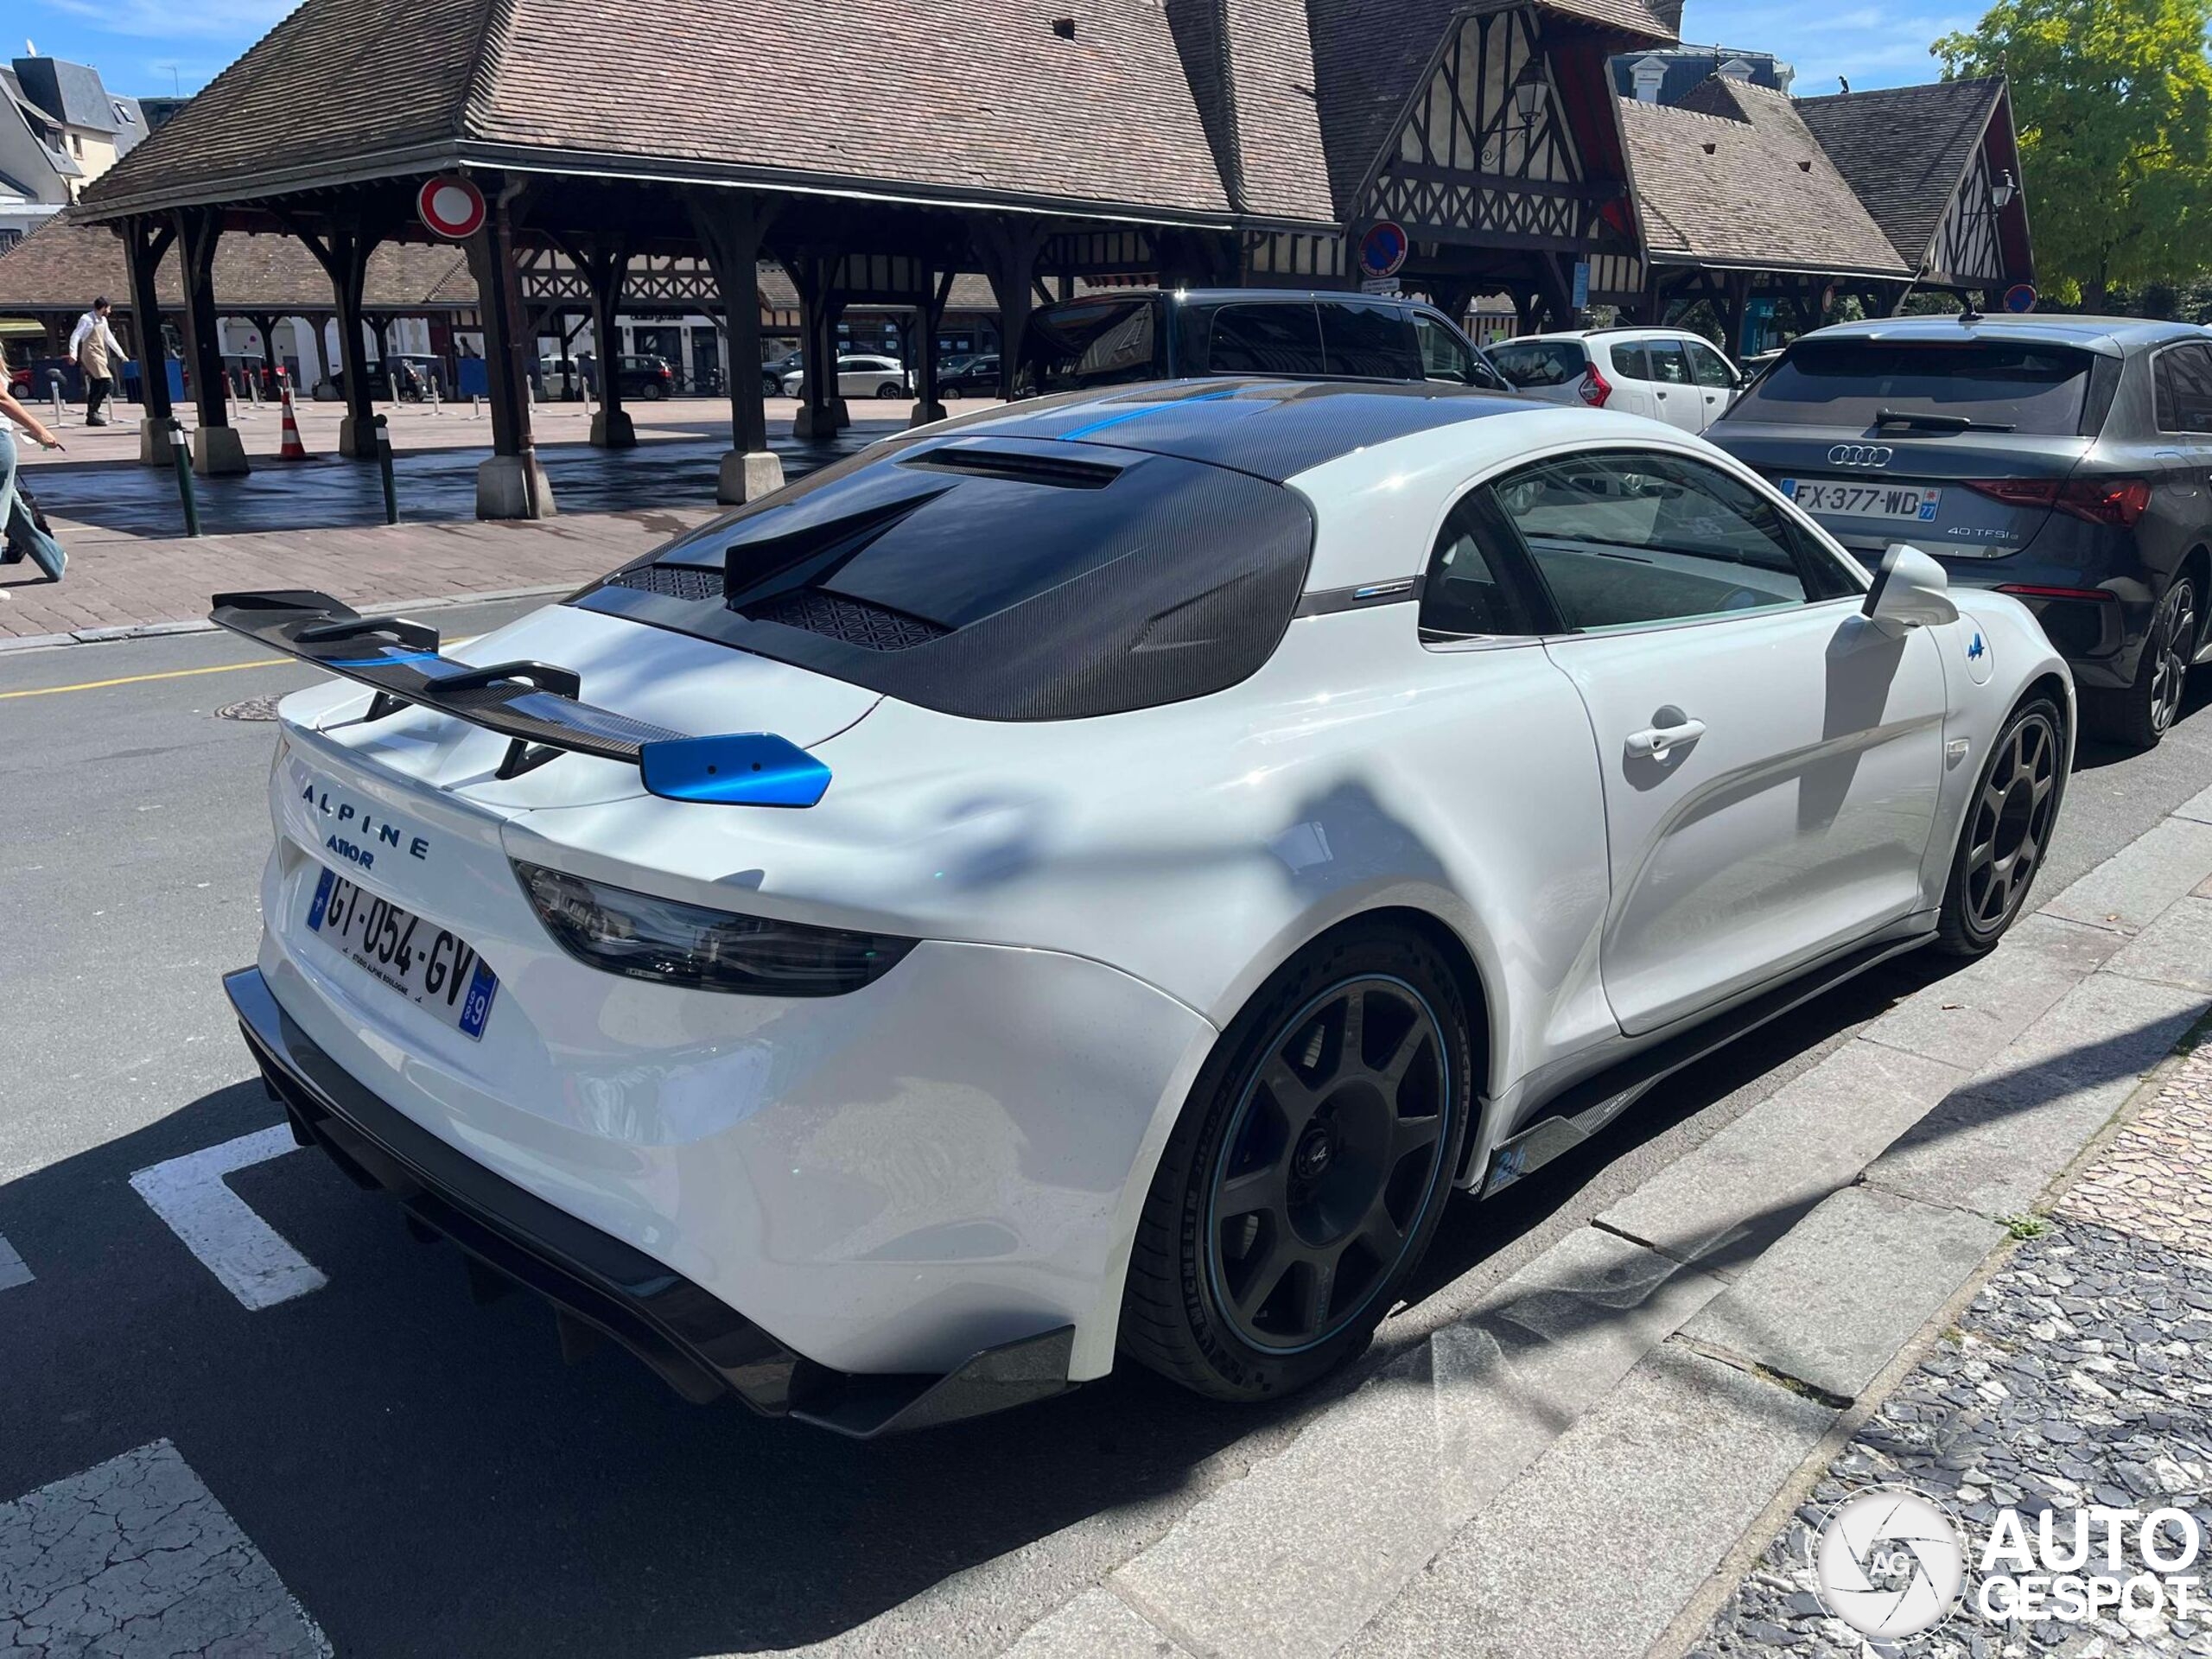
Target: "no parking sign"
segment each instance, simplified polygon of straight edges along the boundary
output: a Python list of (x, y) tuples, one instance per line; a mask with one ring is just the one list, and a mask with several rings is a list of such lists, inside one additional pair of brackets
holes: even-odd
[(1388, 220), (1376, 222), (1362, 237), (1358, 251), (1361, 275), (1370, 279), (1380, 280), (1395, 276), (1405, 263), (1410, 242), (1402, 226)]

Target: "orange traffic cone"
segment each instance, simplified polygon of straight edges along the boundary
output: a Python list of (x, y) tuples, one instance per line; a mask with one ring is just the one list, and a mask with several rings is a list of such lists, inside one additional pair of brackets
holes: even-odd
[(296, 421), (291, 385), (288, 377), (280, 370), (279, 378), (282, 402), (282, 442), (279, 458), (289, 460), (302, 460), (309, 458), (302, 441)]

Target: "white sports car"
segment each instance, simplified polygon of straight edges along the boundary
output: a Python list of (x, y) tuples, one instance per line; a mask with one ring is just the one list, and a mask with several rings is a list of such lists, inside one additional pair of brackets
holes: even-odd
[(1949, 595), (1937, 564), (1898, 548), (1870, 575), (1747, 467), (1664, 424), (1441, 387), (1212, 381), (1117, 389), (995, 410), (875, 444), (454, 654), (426, 627), (299, 592), (219, 596), (216, 620), (343, 677), (284, 702), (260, 962), (226, 982), (250, 1042), (297, 1132), (404, 1204), (413, 1231), (459, 1243), (478, 1281), (522, 1281), (556, 1304), (564, 1339), (611, 1334), (694, 1398), (726, 1394), (858, 1435), (925, 1425), (1058, 1392), (1131, 1357), (1214, 1396), (1257, 1399), (1306, 1383), (1363, 1347), (1417, 1262), (1453, 1187), (1491, 1192), (1586, 1135), (1662, 1075), (1889, 955), (1923, 944), (1986, 950), (2018, 913), (2060, 809), (2075, 720), (2068, 671), (2023, 607), (1997, 593)]

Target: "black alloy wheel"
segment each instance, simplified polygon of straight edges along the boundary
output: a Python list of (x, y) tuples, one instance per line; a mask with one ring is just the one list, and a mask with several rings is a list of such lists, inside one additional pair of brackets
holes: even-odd
[(2198, 626), (2193, 582), (2184, 575), (2172, 582), (2154, 615), (2145, 649), (2151, 660), (2147, 719), (2154, 741), (2170, 729), (2179, 713), (2197, 638)]
[(1398, 1262), (1419, 1222), (1440, 1154), (1446, 1080), (1443, 1044), (1434, 1014), (1417, 992), (1400, 980), (1370, 976), (1332, 986), (1279, 1030), (1248, 1087), (1216, 1169), (1207, 1213), (1208, 1269), (1225, 1319), (1255, 1347), (1294, 1351), (1322, 1342), (1343, 1330)]
[(1228, 1399), (1262, 1399), (1310, 1382), (1363, 1348), (1419, 1262), (1445, 1207), (1471, 1114), (1472, 1058), (1460, 992), (1451, 972), (1425, 939), (1357, 924), (1317, 945), (1279, 973), (1223, 1035), (1170, 1139), (1139, 1224), (1122, 1323), (1122, 1346), (1135, 1358), (1200, 1392)]
[(2051, 701), (2038, 696), (2018, 709), (1999, 734), (1967, 812), (1939, 925), (1943, 944), (1957, 954), (1978, 954), (1993, 946), (2018, 915), (2049, 844), (2063, 790), (2062, 715)]

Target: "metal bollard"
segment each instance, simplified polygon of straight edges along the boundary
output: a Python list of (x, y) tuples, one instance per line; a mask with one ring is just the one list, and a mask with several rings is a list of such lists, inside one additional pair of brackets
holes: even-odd
[(441, 399), (438, 381), (434, 378), (429, 381), (428, 394), (431, 415), (435, 416), (442, 412)]
[(472, 420), (481, 418), (481, 410), (480, 399), (478, 394), (472, 393), (470, 398)]
[(257, 412), (260, 410), (263, 403), (260, 387), (260, 375), (250, 372), (247, 380), (251, 406)]
[(388, 401), (396, 408), (400, 401), (397, 375), (387, 373)]
[(54, 423), (58, 427), (62, 423), (64, 405), (61, 375), (57, 372), (49, 371), (49, 384)]
[(393, 462), (386, 416), (379, 414), (372, 417), (385, 507), (385, 523), (396, 525), (399, 521)]
[(172, 415), (169, 418), (169, 437), (173, 463), (175, 469), (188, 537), (200, 537), (202, 533), (198, 511), (190, 452), (186, 435), (180, 420)]

